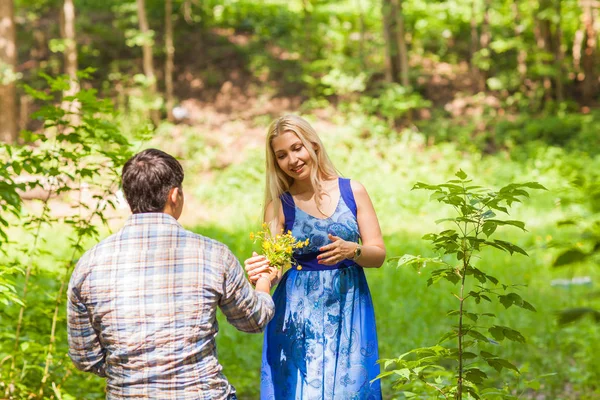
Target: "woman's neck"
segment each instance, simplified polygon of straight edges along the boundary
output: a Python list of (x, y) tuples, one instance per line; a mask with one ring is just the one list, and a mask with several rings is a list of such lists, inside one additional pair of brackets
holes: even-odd
[(297, 180), (294, 180), (294, 181), (290, 188), (290, 192), (297, 195), (300, 194), (314, 194), (315, 190), (315, 189), (312, 183), (311, 179), (308, 178), (301, 181)]
[[(301, 181), (295, 180), (290, 188), (290, 193), (297, 195), (315, 195), (316, 189), (313, 185), (312, 181), (308, 178)], [(327, 182), (328, 182), (333, 180), (337, 178), (324, 178), (320, 177), (318, 180), (321, 185), (322, 190), (326, 188)]]

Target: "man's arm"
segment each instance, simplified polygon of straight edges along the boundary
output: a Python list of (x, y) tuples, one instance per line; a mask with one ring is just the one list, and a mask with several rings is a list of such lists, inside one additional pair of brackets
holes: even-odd
[(75, 272), (74, 272), (70, 282), (67, 297), (67, 312), (69, 355), (75, 366), (80, 370), (93, 373), (102, 377), (106, 376), (105, 373), (105, 351), (102, 347), (97, 332), (93, 327), (90, 318), (87, 307), (81, 300), (80, 295), (81, 282)]
[(225, 278), (223, 291), (223, 295), (220, 300), (219, 306), (227, 318), (228, 322), (239, 330), (244, 332), (255, 333), (262, 332), (274, 314), (274, 303), (269, 293), (270, 287), (270, 282), (266, 279), (261, 279), (257, 284), (258, 291), (253, 290), (249, 282), (246, 280), (244, 272), (240, 264), (233, 254), (227, 249), (225, 252)]

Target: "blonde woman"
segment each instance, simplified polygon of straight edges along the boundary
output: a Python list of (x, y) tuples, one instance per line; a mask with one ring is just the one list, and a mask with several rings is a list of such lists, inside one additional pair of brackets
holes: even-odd
[[(293, 266), (283, 276), (273, 296), (276, 309), (274, 318), (266, 328), (263, 351), (261, 381), (261, 399), (277, 400), (300, 399), (382, 399), (379, 380), (370, 383), (379, 373), (378, 347), (373, 306), (363, 268), (379, 268), (385, 260), (385, 248), (378, 220), (371, 201), (365, 189), (360, 183), (339, 177), (318, 136), (309, 123), (300, 117), (289, 115), (275, 120), (268, 129), (266, 152), (266, 170), (265, 221), (270, 227), (273, 234), (290, 230), (297, 240), (310, 240), (307, 247), (295, 250)], [(244, 263), (250, 279), (254, 283), (272, 268), (265, 257), (255, 254)]]

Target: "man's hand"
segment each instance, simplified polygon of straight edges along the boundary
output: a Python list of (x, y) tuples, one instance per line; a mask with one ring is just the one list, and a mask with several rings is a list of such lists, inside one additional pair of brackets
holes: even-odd
[(259, 255), (254, 251), (252, 257), (245, 260), (245, 268), (248, 274), (249, 279), (252, 284), (256, 284), (257, 280), (262, 277), (267, 277), (270, 281), (272, 286), (276, 285), (279, 281), (281, 277), (281, 270), (275, 267), (271, 266), (267, 258), (263, 255)]

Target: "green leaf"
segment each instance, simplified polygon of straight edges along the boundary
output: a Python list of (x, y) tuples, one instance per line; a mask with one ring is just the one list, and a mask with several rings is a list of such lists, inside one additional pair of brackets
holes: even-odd
[(502, 341), (504, 338), (504, 330), (500, 327), (494, 326), (488, 329), (488, 330), (493, 337), (498, 341)]
[(464, 371), (465, 377), (467, 380), (476, 384), (482, 384), (485, 378), (486, 380), (488, 376), (482, 371), (477, 368), (471, 368)]
[(486, 361), (487, 363), (499, 372), (501, 372), (503, 368), (505, 368), (513, 370), (519, 373), (519, 371), (517, 367), (508, 361), (504, 359), (500, 358), (487, 358)]
[(453, 339), (458, 336), (457, 332), (455, 331), (448, 331), (450, 332), (446, 332), (438, 341), (438, 344), (440, 344), (448, 340)]
[(562, 325), (574, 322), (585, 317), (585, 316), (590, 315), (594, 317), (597, 322), (600, 322), (600, 311), (587, 307), (583, 307), (579, 308), (575, 308), (563, 310), (559, 312), (558, 317), (558, 322)]
[(460, 179), (463, 180), (467, 179), (467, 174), (461, 169), (454, 175), (456, 176)]
[(526, 231), (524, 222), (516, 220), (499, 220), (491, 219), (486, 221), (486, 223), (489, 222), (493, 222), (497, 224), (498, 225), (509, 225), (514, 226), (524, 231)]
[(520, 185), (523, 186), (533, 189), (546, 190), (548, 189), (544, 187), (544, 186), (536, 182), (528, 182)]
[(518, 373), (519, 371), (517, 367), (513, 364), (508, 361), (508, 360), (500, 358), (497, 358), (496, 360), (502, 367), (510, 369), (515, 371)]
[(478, 340), (488, 342), (488, 338), (476, 330), (472, 329), (468, 331), (467, 334), (468, 335)]
[(503, 366), (497, 360), (497, 358), (492, 358), (494, 359), (486, 359), (486, 362), (492, 367), (499, 373), (502, 371)]
[(464, 392), (468, 393), (470, 396), (476, 400), (478, 400), (481, 398), (477, 392), (476, 388), (475, 388), (471, 386), (464, 386), (463, 388)]
[(534, 379), (534, 380), (525, 381), (526, 386), (531, 389), (535, 391), (539, 391), (541, 387), (541, 383), (538, 381)]
[(425, 190), (439, 190), (439, 187), (435, 185), (431, 185), (420, 182), (418, 182), (413, 186), (412, 190), (424, 189)]
[(408, 368), (404, 368), (399, 370), (394, 370), (393, 373), (407, 380), (411, 379), (410, 378), (411, 372)]
[(491, 353), (484, 351), (480, 351), (480, 355), (484, 358), (493, 358), (497, 357), (497, 356)]
[(521, 305), (523, 301), (521, 297), (518, 294), (514, 293), (510, 293), (506, 295), (498, 295), (498, 298), (501, 304), (507, 309), (513, 305)]
[(499, 281), (498, 280), (498, 279), (490, 275), (486, 274), (486, 278), (490, 281), (495, 285), (497, 285)]
[(533, 312), (537, 312), (536, 308), (528, 302), (524, 300), (523, 301), (521, 307), (525, 309), (529, 310)]
[(474, 313), (470, 313), (465, 311), (464, 314), (466, 317), (475, 322), (477, 322), (478, 318), (478, 315)]
[(440, 191), (436, 191), (430, 195), (430, 201), (436, 200), (441, 201), (447, 196), (446, 193)]
[(526, 342), (525, 338), (523, 337), (521, 333), (511, 328), (504, 326), (494, 325), (488, 329), (488, 330), (496, 340), (500, 341), (505, 338), (514, 341), (522, 343)]
[(491, 210), (487, 210), (486, 212), (482, 214), (482, 217), (485, 219), (489, 219), (494, 217), (497, 215)]
[[(528, 256), (528, 254), (523, 249), (518, 246), (506, 241), (496, 239), (495, 238), (494, 243), (502, 247), (508, 251), (511, 255), (515, 252)], [(490, 244), (490, 242), (486, 242), (486, 244)]]
[(483, 225), (483, 233), (488, 237), (492, 235), (495, 231), (497, 228), (498, 224), (494, 223), (495, 222), (486, 221)]
[(481, 295), (479, 296), (489, 302), (491, 302), (491, 300), (488, 296), (484, 295)]
[(553, 264), (554, 267), (558, 267), (572, 264), (576, 263), (581, 262), (587, 259), (589, 255), (583, 252), (577, 248), (572, 248), (565, 251), (559, 255)]

